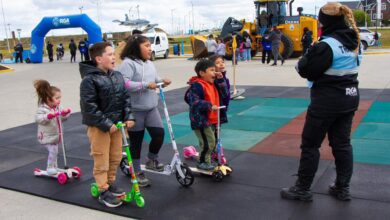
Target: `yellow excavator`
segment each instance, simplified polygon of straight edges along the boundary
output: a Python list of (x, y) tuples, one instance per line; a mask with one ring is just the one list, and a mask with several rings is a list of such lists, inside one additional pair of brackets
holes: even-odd
[[(303, 29), (306, 27), (312, 32), (313, 40), (316, 41), (318, 37), (318, 22), (315, 15), (310, 15), (302, 14), (304, 8), (298, 7), (298, 15), (292, 15), (292, 3), (296, 0), (255, 0), (254, 3), (256, 10), (256, 18), (254, 22), (248, 22), (244, 20), (239, 21), (231, 17), (228, 18), (225, 22), (219, 37), (223, 39), (226, 44), (226, 56), (228, 59), (232, 57), (232, 49), (231, 44), (232, 32), (241, 35), (245, 31), (249, 34), (252, 39), (252, 49), (251, 47), (252, 56), (256, 55), (258, 51), (262, 51), (261, 43), (262, 37), (268, 28), (275, 26), (282, 31), (282, 41), (280, 49), (281, 55), (285, 58), (301, 56), (302, 50), (301, 39), (303, 35)], [(193, 53), (195, 59), (205, 57), (207, 57), (207, 49), (205, 45), (207, 38), (206, 36), (191, 36), (191, 41)], [(287, 16), (287, 7), (289, 7), (289, 16)]]

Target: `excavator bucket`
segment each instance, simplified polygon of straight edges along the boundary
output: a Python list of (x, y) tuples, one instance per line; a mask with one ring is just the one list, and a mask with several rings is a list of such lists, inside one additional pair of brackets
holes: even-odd
[(190, 37), (192, 48), (193, 54), (193, 58), (196, 59), (204, 58), (208, 56), (208, 53), (206, 45), (207, 38), (204, 36), (192, 36)]

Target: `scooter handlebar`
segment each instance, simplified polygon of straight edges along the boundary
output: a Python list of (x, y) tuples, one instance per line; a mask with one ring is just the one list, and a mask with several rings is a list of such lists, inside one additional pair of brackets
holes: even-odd
[(218, 109), (225, 109), (227, 107), (225, 106), (219, 106)]
[(126, 124), (120, 121), (118, 122), (114, 125), (118, 128), (116, 129), (121, 129), (121, 128), (126, 126)]
[(159, 86), (157, 87), (164, 86), (164, 82), (160, 82), (155, 85)]

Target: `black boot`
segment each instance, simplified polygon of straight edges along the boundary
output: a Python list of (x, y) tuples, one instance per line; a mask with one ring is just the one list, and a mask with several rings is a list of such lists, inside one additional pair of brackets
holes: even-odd
[(298, 200), (307, 202), (311, 202), (313, 200), (313, 196), (310, 190), (305, 189), (297, 187), (298, 186), (293, 186), (289, 188), (283, 188), (280, 193), (282, 198), (292, 200)]
[(301, 183), (303, 182), (298, 179), (295, 184), (295, 185), (289, 188), (283, 188), (280, 193), (282, 198), (292, 200), (298, 200), (307, 202), (311, 202), (313, 200), (313, 196), (310, 190), (310, 184), (307, 184), (305, 185)]
[(328, 189), (329, 194), (333, 196), (339, 200), (344, 201), (349, 201), (351, 200), (351, 196), (349, 191), (349, 187), (348, 185), (342, 186), (338, 184), (333, 184), (329, 186), (329, 191)]

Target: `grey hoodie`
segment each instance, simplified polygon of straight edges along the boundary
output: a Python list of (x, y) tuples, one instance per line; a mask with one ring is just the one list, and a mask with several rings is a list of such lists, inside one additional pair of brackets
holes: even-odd
[(125, 58), (118, 68), (118, 71), (122, 74), (125, 81), (125, 87), (130, 91), (132, 111), (147, 111), (157, 107), (158, 103), (158, 96), (156, 92), (147, 88), (149, 83), (152, 82), (158, 83), (163, 81), (158, 75), (153, 63), (150, 61), (134, 60), (127, 58)]

